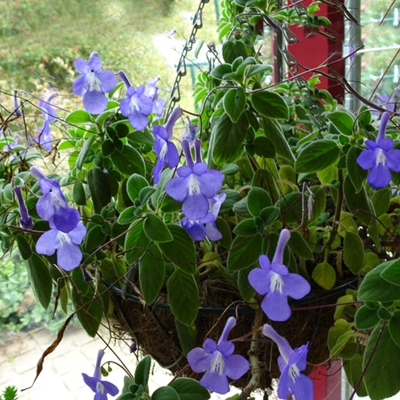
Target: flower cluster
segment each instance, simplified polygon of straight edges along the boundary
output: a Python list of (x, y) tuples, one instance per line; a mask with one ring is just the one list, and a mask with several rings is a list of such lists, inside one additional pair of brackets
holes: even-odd
[(363, 150), (357, 159), (357, 162), (360, 167), (365, 170), (369, 170), (367, 178), (368, 181), (371, 186), (376, 189), (382, 188), (388, 185), (392, 178), (391, 171), (400, 172), (400, 150), (394, 148), (394, 143), (392, 139), (386, 138), (386, 127), (390, 118), (390, 112), (385, 112), (382, 116), (378, 134), (376, 141), (370, 140), (365, 141), (368, 150)]
[(260, 295), (266, 295), (261, 304), (262, 309), (269, 318), (274, 321), (285, 321), (291, 317), (291, 310), (288, 303), (288, 295), (295, 299), (300, 299), (310, 292), (311, 288), (307, 280), (297, 274), (289, 273), (288, 269), (283, 263), (283, 255), (284, 249), (290, 237), (290, 233), (287, 229), (283, 229), (280, 234), (277, 247), (272, 262), (272, 264), (266, 255), (259, 256), (259, 264), (261, 268), (255, 268), (249, 274), (248, 278), (251, 285)]
[(107, 395), (115, 396), (119, 393), (119, 389), (113, 384), (107, 381), (101, 379), (101, 373), (100, 369), (101, 365), (101, 361), (104, 355), (104, 351), (99, 349), (98, 353), (94, 372), (93, 376), (89, 376), (83, 372), (82, 375), (85, 383), (95, 394), (94, 400), (107, 400)]
[(49, 222), (50, 230), (44, 233), (39, 239), (36, 244), (36, 250), (38, 254), (52, 255), (57, 250), (57, 264), (63, 269), (69, 271), (78, 266), (82, 258), (82, 254), (79, 245), (82, 241), (86, 233), (86, 228), (80, 221), (80, 215), (78, 211), (69, 207), (57, 181), (46, 177), (37, 167), (31, 167), (30, 171), (33, 176), (39, 180), (39, 185), (43, 195), (39, 199), (36, 205), (36, 210), (39, 216), (44, 220)]
[(205, 231), (204, 224), (215, 224), (208, 227), (213, 236), (216, 234), (215, 220), (221, 204), (225, 200), (225, 196), (217, 196), (217, 192), (221, 189), (224, 176), (219, 170), (208, 169), (207, 165), (201, 160), (201, 142), (196, 139), (194, 145), (196, 156), (196, 163), (193, 161), (188, 140), (182, 139), (181, 146), (186, 158), (186, 165), (178, 168), (177, 173), (178, 176), (169, 181), (166, 186), (166, 192), (174, 199), (182, 203), (182, 210), (185, 216), (182, 222), (183, 227), (186, 228), (195, 240), (200, 240), (204, 238), (205, 234), (199, 234), (199, 229)]
[(302, 346), (293, 350), (285, 338), (281, 337), (270, 325), (265, 324), (263, 328), (263, 334), (274, 341), (277, 345), (279, 349), (280, 355), (278, 358), (278, 366), (281, 373), (278, 385), (278, 396), (280, 399), (284, 399), (293, 394), (297, 400), (306, 400), (313, 399), (313, 384), (311, 378), (299, 372), (302, 371), (306, 368), (307, 361), (306, 361), (308, 350), (308, 344)]
[(211, 391), (222, 394), (228, 393), (230, 389), (227, 377), (234, 379), (238, 379), (244, 375), (249, 368), (249, 363), (242, 355), (234, 355), (234, 344), (227, 340), (229, 333), (235, 325), (236, 321), (234, 317), (229, 317), (217, 344), (213, 339), (207, 338), (204, 343), (202, 348), (198, 347), (191, 350), (187, 356), (188, 361), (193, 371), (197, 373), (205, 372), (199, 383)]

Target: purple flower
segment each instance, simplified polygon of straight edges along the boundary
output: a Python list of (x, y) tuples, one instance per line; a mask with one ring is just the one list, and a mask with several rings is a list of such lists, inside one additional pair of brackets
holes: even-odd
[(194, 164), (190, 150), (189, 142), (186, 140), (182, 140), (181, 145), (186, 158), (186, 166), (179, 167), (177, 171), (178, 176), (169, 181), (166, 186), (166, 192), (174, 199), (183, 203), (182, 210), (187, 218), (191, 220), (200, 220), (206, 217), (209, 211), (209, 198), (213, 198), (221, 188), (224, 176), (220, 171), (214, 170), (208, 170), (207, 166), (201, 159), (200, 152), (201, 144), (199, 140), (195, 140), (196, 164)]
[(61, 191), (60, 184), (55, 180), (46, 178), (46, 177), (37, 167), (31, 167), (30, 171), (32, 175), (38, 179), (40, 188), (43, 194), (39, 199), (36, 206), (37, 213), (44, 220), (48, 221), (53, 217), (53, 221), (56, 228), (63, 232), (69, 232), (76, 227), (80, 219), (80, 215), (78, 211), (69, 207), (63, 194)]
[(145, 89), (144, 95), (150, 98), (153, 102), (152, 112), (156, 114), (159, 117), (161, 117), (163, 113), (166, 102), (165, 100), (158, 97), (160, 90), (156, 85), (160, 79), (159, 77), (158, 77), (153, 80), (148, 80)]
[(107, 400), (107, 395), (115, 396), (119, 393), (119, 389), (113, 384), (107, 381), (101, 380), (101, 375), (100, 366), (102, 358), (104, 355), (104, 351), (99, 349), (98, 353), (95, 369), (93, 377), (88, 376), (87, 374), (83, 373), (82, 374), (85, 384), (90, 387), (90, 388), (95, 394), (94, 400)]
[(400, 172), (400, 150), (393, 149), (394, 143), (392, 139), (387, 139), (385, 136), (386, 127), (390, 117), (390, 112), (385, 112), (382, 116), (378, 135), (376, 141), (368, 140), (365, 143), (368, 149), (361, 152), (356, 161), (361, 168), (365, 170), (370, 170), (367, 177), (369, 184), (376, 189), (382, 188), (388, 185), (392, 178), (391, 171)]
[(13, 91), (14, 103), (14, 114), (19, 117), (23, 115), (21, 106), (19, 103), (18, 94), (18, 90), (14, 89)]
[(281, 374), (278, 384), (278, 397), (281, 399), (286, 399), (292, 394), (295, 396), (296, 400), (309, 400), (314, 398), (313, 393), (313, 383), (311, 379), (305, 375), (299, 372), (302, 371), (306, 368), (307, 362), (308, 344), (304, 345), (299, 348), (292, 349), (286, 339), (282, 337), (269, 325), (265, 324), (263, 328), (263, 334), (274, 341), (277, 345), (279, 349), (280, 355), (278, 358), (278, 364)]
[(66, 233), (58, 229), (55, 225), (52, 216), (49, 221), (50, 230), (42, 234), (36, 244), (36, 250), (38, 254), (44, 254), (49, 256), (53, 254), (57, 251), (57, 265), (61, 268), (67, 271), (73, 270), (75, 268), (79, 265), (82, 259), (82, 253), (78, 245), (80, 245), (86, 233), (86, 228), (80, 221), (74, 229)]
[(148, 123), (148, 116), (152, 112), (153, 104), (153, 100), (145, 95), (145, 87), (142, 85), (139, 86), (137, 90), (131, 85), (128, 79), (123, 71), (119, 71), (119, 76), (124, 82), (127, 88), (126, 95), (127, 97), (120, 101), (120, 107), (122, 115), (128, 118), (130, 123), (134, 129), (139, 130), (145, 129)]
[(86, 111), (93, 114), (98, 114), (102, 113), (108, 104), (108, 100), (105, 93), (113, 90), (117, 84), (118, 81), (114, 73), (110, 70), (101, 71), (102, 66), (102, 62), (97, 52), (92, 52), (87, 62), (81, 58), (77, 59), (74, 63), (75, 67), (82, 75), (75, 80), (73, 84), (73, 91), (76, 95), (83, 96), (83, 105)]
[(210, 391), (222, 394), (228, 393), (230, 389), (227, 377), (236, 380), (245, 374), (249, 368), (249, 363), (242, 355), (234, 355), (234, 344), (226, 339), (231, 330), (235, 325), (236, 321), (234, 317), (229, 317), (218, 343), (208, 337), (204, 343), (202, 348), (198, 347), (191, 350), (187, 356), (188, 361), (193, 371), (197, 373), (205, 372), (199, 383)]
[(175, 108), (167, 122), (164, 126), (153, 126), (154, 142), (154, 147), (156, 155), (158, 159), (153, 171), (154, 177), (154, 183), (158, 183), (160, 179), (162, 170), (165, 164), (171, 169), (177, 166), (179, 161), (179, 154), (175, 144), (171, 141), (173, 133), (173, 127), (175, 123), (182, 115), (182, 109), (179, 107)]
[(56, 119), (56, 112), (53, 107), (49, 104), (51, 100), (57, 96), (57, 92), (52, 92), (45, 101), (42, 98), (39, 103), (39, 108), (41, 109), (43, 118), (43, 126), (38, 129), (38, 134), (34, 137), (34, 141), (47, 151), (51, 151), (52, 147), (52, 142), (53, 138), (50, 132), (50, 123)]
[(29, 215), (28, 212), (22, 193), (21, 189), (19, 186), (15, 186), (14, 189), (15, 195), (16, 195), (19, 206), (19, 210), (20, 214), (21, 217), (19, 221), (22, 228), (26, 230), (26, 229), (30, 229), (33, 227), (33, 223), (32, 219)]
[(208, 200), (210, 208), (208, 213), (206, 217), (200, 220), (196, 221), (191, 220), (185, 216), (181, 221), (181, 225), (189, 234), (193, 240), (199, 241), (203, 240), (207, 236), (211, 241), (216, 241), (222, 239), (222, 235), (216, 226), (215, 222), (218, 216), (219, 210), (226, 197), (226, 193), (221, 193)]
[(272, 263), (266, 255), (259, 256), (259, 264), (261, 268), (256, 268), (249, 272), (248, 279), (252, 287), (261, 295), (266, 295), (261, 303), (261, 307), (267, 316), (274, 321), (286, 321), (291, 315), (291, 310), (288, 303), (288, 295), (295, 299), (299, 299), (305, 296), (311, 289), (309, 284), (304, 278), (297, 274), (288, 272), (288, 268), (283, 263), (283, 255), (284, 249), (290, 237), (290, 232), (286, 229), (282, 229)]
[(193, 146), (197, 128), (197, 124), (192, 124), (189, 118), (187, 116), (187, 121), (186, 128), (183, 134), (183, 139), (185, 139), (189, 141), (190, 146)]

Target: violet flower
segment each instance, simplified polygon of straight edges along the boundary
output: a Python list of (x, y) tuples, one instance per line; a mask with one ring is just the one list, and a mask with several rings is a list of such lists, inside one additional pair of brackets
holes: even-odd
[(14, 192), (16, 196), (19, 206), (19, 210), (21, 218), (19, 220), (20, 225), (24, 230), (33, 228), (33, 223), (32, 219), (29, 215), (28, 210), (25, 203), (20, 186), (14, 186)]
[(148, 116), (152, 111), (153, 106), (153, 102), (150, 98), (145, 95), (145, 87), (142, 85), (139, 86), (137, 90), (131, 85), (128, 79), (123, 71), (119, 71), (119, 76), (124, 82), (127, 88), (126, 93), (126, 97), (120, 101), (120, 108), (122, 115), (128, 118), (130, 123), (134, 129), (139, 130), (145, 129), (148, 123)]
[(49, 104), (51, 100), (57, 96), (57, 92), (52, 92), (45, 101), (42, 98), (39, 103), (39, 108), (41, 109), (43, 118), (43, 126), (38, 129), (38, 133), (35, 135), (34, 140), (37, 143), (44, 149), (47, 151), (52, 151), (52, 143), (53, 137), (50, 132), (50, 123), (56, 119), (56, 112), (53, 107)]
[(221, 188), (224, 176), (220, 171), (214, 170), (208, 170), (207, 166), (201, 159), (200, 151), (201, 143), (198, 139), (195, 142), (196, 164), (194, 164), (190, 150), (189, 142), (186, 140), (182, 140), (181, 145), (186, 158), (186, 165), (178, 168), (177, 173), (178, 176), (169, 181), (166, 186), (166, 192), (174, 199), (182, 203), (182, 210), (187, 218), (191, 220), (200, 220), (206, 217), (209, 211), (209, 198), (213, 198)]
[(206, 236), (212, 241), (216, 241), (222, 239), (222, 234), (218, 229), (215, 222), (218, 216), (219, 211), (222, 204), (226, 198), (226, 193), (221, 193), (208, 200), (210, 208), (208, 213), (206, 217), (200, 220), (196, 221), (191, 220), (185, 217), (181, 220), (181, 224), (184, 229), (189, 233), (193, 240), (199, 241), (203, 240)]
[(14, 114), (19, 117), (23, 115), (21, 106), (19, 103), (18, 94), (18, 90), (14, 89), (13, 91), (14, 105)]
[(197, 373), (205, 372), (199, 383), (210, 391), (222, 394), (228, 393), (230, 389), (227, 377), (236, 380), (243, 376), (249, 368), (249, 363), (242, 355), (234, 355), (234, 344), (227, 340), (229, 334), (231, 330), (237, 322), (233, 316), (228, 319), (218, 343), (208, 337), (204, 343), (202, 348), (198, 347), (191, 350), (187, 355), (187, 359), (193, 371)]
[(101, 375), (100, 366), (102, 358), (104, 355), (104, 351), (99, 349), (98, 353), (95, 369), (93, 377), (91, 377), (84, 373), (82, 373), (83, 378), (85, 383), (95, 394), (94, 400), (107, 400), (107, 395), (115, 396), (119, 393), (119, 389), (113, 384), (107, 381), (101, 379)]
[(60, 185), (56, 180), (48, 179), (37, 167), (31, 167), (30, 170), (31, 174), (39, 180), (39, 185), (43, 195), (39, 199), (36, 206), (37, 214), (43, 219), (47, 221), (54, 217), (53, 221), (56, 228), (63, 232), (69, 232), (76, 227), (80, 219), (80, 215), (78, 211), (69, 207), (61, 190)]
[(367, 179), (371, 187), (377, 189), (382, 188), (388, 185), (392, 178), (391, 170), (395, 172), (400, 172), (400, 150), (394, 149), (394, 141), (385, 137), (386, 126), (387, 126), (390, 116), (390, 112), (385, 112), (382, 116), (378, 134), (376, 141), (368, 140), (365, 143), (368, 149), (361, 152), (356, 161), (361, 168), (365, 170), (370, 170), (367, 176)]
[(101, 114), (107, 106), (108, 102), (108, 97), (104, 94), (113, 90), (117, 84), (118, 81), (114, 73), (110, 70), (101, 71), (102, 66), (102, 62), (97, 52), (92, 52), (87, 62), (81, 58), (75, 60), (74, 65), (78, 72), (82, 74), (74, 81), (72, 89), (75, 94), (83, 97), (83, 105), (86, 111), (93, 114)]
[(49, 220), (50, 230), (41, 235), (36, 244), (36, 251), (38, 254), (53, 255), (57, 250), (57, 265), (61, 268), (67, 271), (73, 270), (75, 268), (79, 265), (82, 259), (82, 253), (78, 245), (81, 243), (86, 233), (86, 228), (80, 221), (75, 228), (68, 232), (63, 232), (56, 227), (54, 223), (53, 216)]
[(144, 95), (150, 98), (153, 102), (152, 111), (154, 113), (160, 118), (163, 114), (164, 109), (167, 102), (163, 99), (158, 97), (160, 90), (156, 85), (160, 79), (158, 76), (157, 78), (156, 78), (152, 80), (148, 80), (145, 89)]
[(183, 134), (183, 139), (185, 139), (189, 141), (190, 146), (192, 146), (194, 145), (194, 141), (197, 129), (197, 124), (192, 124), (189, 118), (190, 117), (187, 117), (187, 121), (186, 128)]
[(154, 179), (154, 183), (157, 184), (160, 179), (162, 170), (165, 164), (171, 169), (177, 166), (179, 161), (179, 154), (175, 144), (171, 141), (173, 134), (173, 127), (175, 123), (182, 115), (182, 109), (178, 107), (173, 110), (173, 112), (164, 126), (153, 125), (154, 145), (155, 152), (158, 159), (153, 171)]
[(278, 397), (281, 399), (286, 399), (292, 394), (295, 396), (296, 400), (309, 400), (314, 398), (313, 391), (313, 384), (312, 379), (299, 372), (302, 371), (306, 368), (307, 362), (308, 344), (302, 346), (293, 350), (285, 338), (281, 337), (270, 325), (265, 324), (263, 328), (263, 334), (274, 341), (277, 345), (279, 349), (280, 355), (278, 358), (278, 366), (281, 373), (278, 383)]
[(290, 237), (290, 233), (287, 229), (283, 229), (280, 234), (275, 254), (271, 263), (267, 255), (261, 255), (259, 258), (259, 264), (261, 268), (256, 268), (250, 271), (248, 278), (251, 286), (261, 295), (266, 295), (261, 303), (261, 307), (267, 316), (274, 321), (286, 321), (291, 315), (291, 310), (288, 303), (288, 295), (295, 299), (300, 299), (310, 292), (311, 288), (306, 279), (299, 275), (294, 273), (289, 273), (288, 268), (283, 263), (283, 255), (284, 249)]

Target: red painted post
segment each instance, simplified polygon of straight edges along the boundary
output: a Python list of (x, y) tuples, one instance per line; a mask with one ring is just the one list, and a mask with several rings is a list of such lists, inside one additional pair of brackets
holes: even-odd
[[(309, 28), (303, 28), (289, 27), (296, 36), (299, 42), (288, 45), (288, 50), (294, 57), (298, 63), (309, 69), (316, 68), (327, 63), (333, 64), (330, 66), (343, 77), (345, 74), (345, 60), (337, 61), (342, 59), (342, 51), (344, 39), (344, 18), (341, 12), (335, 8), (320, 2), (318, 15), (327, 17), (332, 23), (330, 29), (334, 31), (336, 36), (334, 40), (328, 38), (320, 34)], [(335, 80), (322, 76), (319, 87), (329, 91), (334, 98), (340, 103), (344, 104), (344, 88)], [(301, 3), (306, 7), (311, 4), (312, 0), (305, 0)], [(310, 78), (315, 72), (310, 72), (302, 76), (306, 79)], [(329, 73), (328, 68), (320, 68), (324, 73)], [(306, 71), (299, 67), (299, 73)], [(344, 0), (339, 1), (344, 4)]]

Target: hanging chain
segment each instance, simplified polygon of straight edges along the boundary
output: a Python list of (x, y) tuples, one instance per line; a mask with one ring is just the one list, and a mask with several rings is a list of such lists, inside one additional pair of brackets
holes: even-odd
[(177, 103), (181, 100), (180, 88), (180, 82), (183, 76), (187, 75), (186, 59), (187, 53), (191, 51), (196, 40), (196, 35), (198, 30), (202, 28), (203, 24), (203, 9), (206, 3), (209, 3), (210, 0), (200, 0), (199, 6), (193, 20), (193, 26), (192, 31), (183, 48), (179, 61), (177, 68), (177, 75), (171, 91), (169, 104), (165, 119), (168, 120), (169, 116)]

